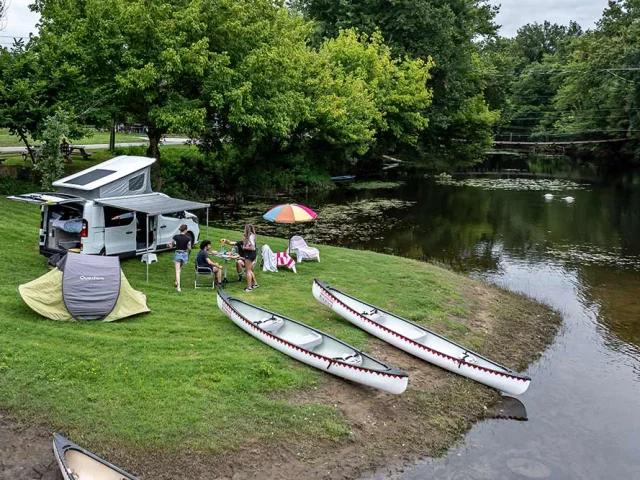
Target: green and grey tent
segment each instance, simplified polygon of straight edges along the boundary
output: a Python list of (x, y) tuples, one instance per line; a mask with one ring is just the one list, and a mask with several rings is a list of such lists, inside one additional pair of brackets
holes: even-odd
[(112, 321), (149, 311), (144, 294), (132, 288), (121, 269), (118, 257), (96, 256), (68, 253), (53, 270), (33, 281), (19, 286), (19, 292), (26, 304), (40, 315), (54, 320), (69, 321), (75, 320)]

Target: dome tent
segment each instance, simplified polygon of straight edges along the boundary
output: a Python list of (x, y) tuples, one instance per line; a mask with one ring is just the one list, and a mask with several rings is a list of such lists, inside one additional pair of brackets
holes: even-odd
[(19, 286), (19, 293), (27, 305), (37, 313), (52, 320), (70, 321), (75, 320), (91, 320), (112, 321), (150, 311), (146, 304), (146, 296), (141, 292), (134, 290), (129, 283), (120, 268), (119, 258), (68, 253), (52, 271), (26, 284)]

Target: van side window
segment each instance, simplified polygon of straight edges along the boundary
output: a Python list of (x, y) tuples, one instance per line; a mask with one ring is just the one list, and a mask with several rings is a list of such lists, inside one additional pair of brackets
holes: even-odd
[(130, 225), (135, 219), (135, 212), (133, 212), (112, 207), (105, 206), (104, 209), (105, 228)]
[(129, 191), (137, 191), (143, 189), (144, 185), (144, 180), (145, 176), (144, 173), (142, 174), (137, 176), (130, 179), (129, 182)]
[(177, 212), (165, 214), (162, 215), (163, 217), (179, 219), (183, 219), (186, 218), (186, 212), (182, 211), (181, 212)]

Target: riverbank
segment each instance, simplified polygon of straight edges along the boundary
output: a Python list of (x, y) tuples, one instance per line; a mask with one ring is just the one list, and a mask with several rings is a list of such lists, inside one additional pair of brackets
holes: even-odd
[[(315, 276), (362, 298), (429, 327), (514, 369), (524, 369), (551, 341), (560, 322), (559, 317), (541, 305), (422, 262), (368, 252), (321, 246), (322, 263), (303, 263), (297, 276), (285, 270), (275, 274), (257, 273), (261, 288), (245, 295), (237, 282), (226, 288), (232, 294), (318, 327), (409, 373), (409, 388), (401, 397), (347, 383), (294, 361), (245, 334), (217, 310), (213, 291), (189, 289), (193, 271), (188, 267), (184, 274), (185, 287), (182, 294), (173, 293), (171, 254), (159, 254), (159, 263), (151, 265), (151, 282), (144, 282), (144, 264), (132, 259), (122, 264), (132, 286), (147, 293), (151, 314), (115, 323), (61, 323), (44, 320), (26, 308), (17, 293), (16, 286), (46, 273), (45, 261), (37, 252), (38, 207), (2, 200), (0, 256), (8, 267), (0, 272), (0, 341), (4, 347), (0, 355), (0, 405), (12, 420), (2, 419), (3, 432), (11, 432), (5, 453), (15, 451), (11, 443), (26, 425), (57, 431), (144, 479), (172, 479), (188, 471), (190, 478), (248, 477), (280, 478), (283, 471), (292, 478), (304, 475), (311, 478), (349, 478), (377, 469), (395, 469), (414, 457), (440, 455), (474, 423), (485, 416), (486, 407), (500, 397), (495, 391), (432, 366), (372, 338), (320, 306), (311, 295), (311, 281)], [(238, 237), (240, 233), (210, 228), (209, 238)], [(287, 248), (284, 240), (258, 237), (278, 252)], [(1, 458), (3, 466), (11, 465), (12, 458)]]

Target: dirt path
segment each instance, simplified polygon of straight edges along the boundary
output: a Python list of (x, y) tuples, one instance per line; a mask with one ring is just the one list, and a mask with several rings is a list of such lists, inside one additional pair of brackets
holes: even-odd
[(43, 427), (27, 427), (16, 423), (0, 411), (0, 478), (10, 480), (63, 480), (52, 452), (52, 434)]
[[(477, 421), (485, 417), (500, 396), (496, 391), (428, 364), (374, 338), (367, 349), (374, 356), (401, 368), (410, 375), (409, 389), (402, 395), (396, 396), (328, 376), (322, 381), (322, 386), (279, 398), (293, 403), (324, 404), (339, 408), (351, 433), (337, 443), (302, 436), (290, 439), (286, 444), (263, 444), (249, 442), (237, 450), (220, 455), (192, 452), (171, 455), (166, 452), (133, 451), (112, 445), (81, 445), (144, 480), (171, 480), (185, 477), (191, 480), (228, 479), (236, 480), (273, 479), (335, 479), (356, 478), (376, 472), (385, 475), (402, 470), (404, 465), (421, 457), (441, 455)], [(558, 316), (547, 308), (524, 298), (470, 281), (463, 289), (472, 306), (470, 319), (455, 319), (489, 335), (482, 352), (500, 362), (520, 368), (535, 360), (553, 338), (560, 322)], [(51, 433), (48, 428), (23, 426), (0, 413), (0, 479), (61, 479), (51, 449)]]

